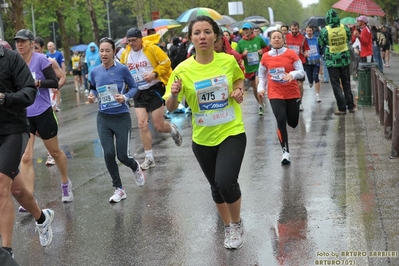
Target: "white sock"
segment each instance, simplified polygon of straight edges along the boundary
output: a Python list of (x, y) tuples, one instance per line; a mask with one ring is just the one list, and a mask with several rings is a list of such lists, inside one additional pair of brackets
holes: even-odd
[(145, 157), (149, 157), (149, 158), (153, 159), (153, 150), (152, 149), (150, 150), (146, 150), (145, 153)]
[(319, 95), (320, 94), (316, 93), (316, 97), (319, 97)]

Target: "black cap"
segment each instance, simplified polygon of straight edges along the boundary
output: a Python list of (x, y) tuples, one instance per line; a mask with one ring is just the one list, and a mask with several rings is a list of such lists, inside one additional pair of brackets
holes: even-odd
[(132, 37), (142, 38), (142, 34), (140, 30), (136, 28), (132, 28), (128, 30), (126, 34), (126, 36), (127, 38)]
[(26, 29), (22, 29), (18, 31), (13, 39), (14, 40), (18, 39), (27, 40), (33, 41), (34, 40), (34, 36), (32, 32), (30, 30)]

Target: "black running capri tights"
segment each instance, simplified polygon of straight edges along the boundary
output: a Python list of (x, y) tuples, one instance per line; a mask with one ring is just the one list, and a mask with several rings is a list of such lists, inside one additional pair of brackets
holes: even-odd
[(224, 203), (231, 204), (237, 201), (241, 196), (240, 187), (238, 183), (238, 177), (245, 151), (246, 145), (246, 137), (245, 133), (233, 136), (230, 136), (217, 146), (211, 146), (213, 147), (199, 145), (193, 142), (192, 143), (192, 149), (201, 168), (211, 186), (212, 197), (215, 203), (219, 204)]

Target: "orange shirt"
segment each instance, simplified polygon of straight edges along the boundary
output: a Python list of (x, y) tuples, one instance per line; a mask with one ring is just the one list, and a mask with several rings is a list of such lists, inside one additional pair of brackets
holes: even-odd
[(300, 90), (296, 79), (289, 82), (282, 82), (279, 78), (283, 75), (295, 70), (294, 63), (299, 60), (298, 55), (292, 49), (288, 49), (281, 55), (275, 56), (271, 56), (267, 53), (264, 54), (262, 58), (260, 63), (266, 67), (268, 71), (268, 86), (268, 99), (287, 99), (300, 98)]

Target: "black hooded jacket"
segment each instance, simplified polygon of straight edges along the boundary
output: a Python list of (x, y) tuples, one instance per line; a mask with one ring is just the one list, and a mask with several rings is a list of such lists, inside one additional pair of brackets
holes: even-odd
[(0, 93), (4, 93), (4, 103), (0, 107), (0, 135), (7, 135), (24, 132), (29, 132), (29, 124), (26, 115), (26, 107), (30, 106), (34, 102), (37, 92), (34, 79), (27, 65), (21, 56), (14, 51), (6, 49), (0, 44)]

